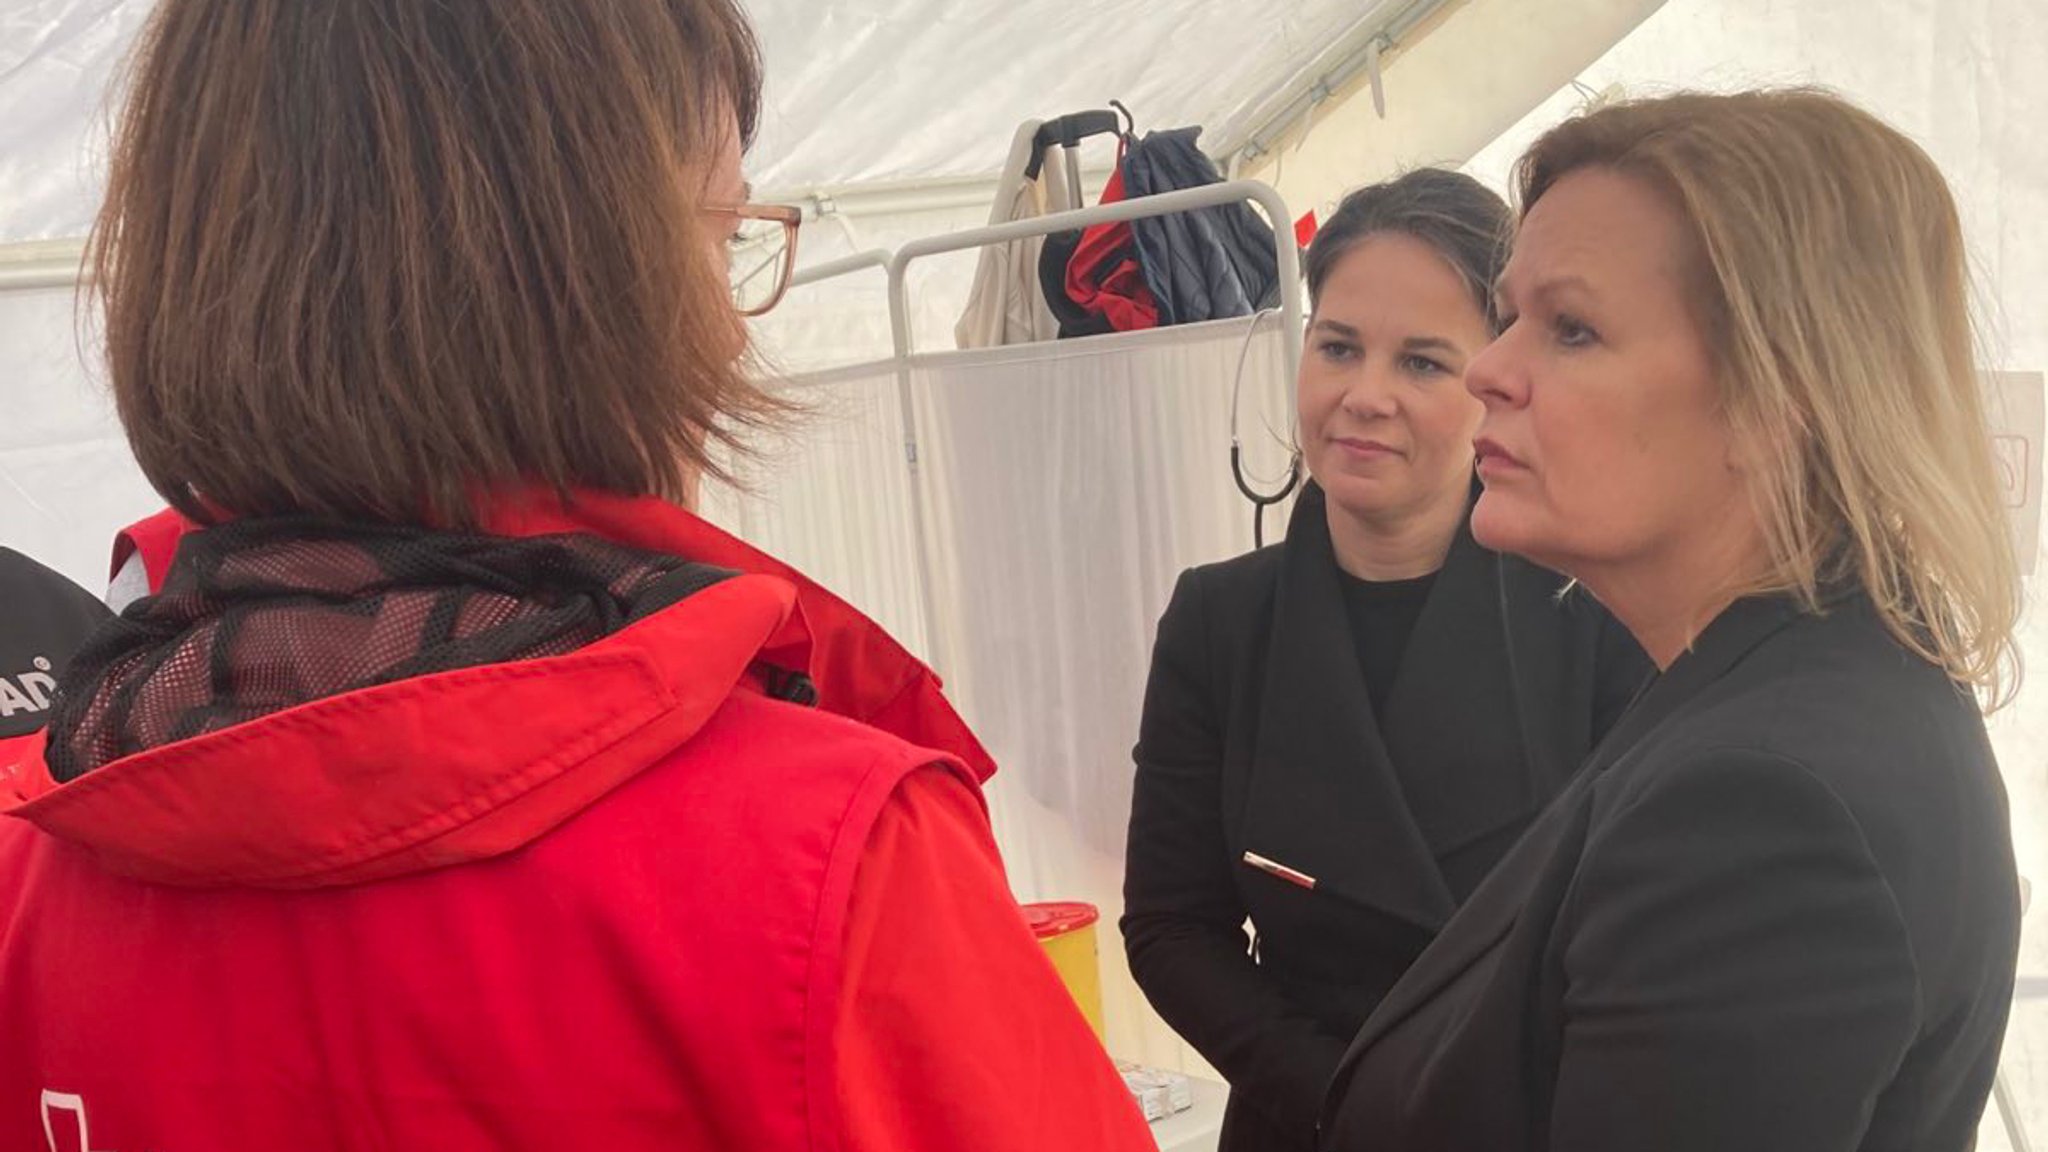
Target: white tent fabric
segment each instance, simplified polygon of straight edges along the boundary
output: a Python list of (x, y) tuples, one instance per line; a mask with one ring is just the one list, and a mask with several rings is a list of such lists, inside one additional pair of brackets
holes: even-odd
[[(754, 0), (748, 5), (766, 49), (768, 101), (752, 175), (756, 186), (794, 194), (814, 189), (992, 175), (1011, 131), (1025, 118), (1101, 106), (1120, 97), (1150, 128), (1202, 123), (1213, 149), (1240, 140), (1293, 95), (1318, 60), (1357, 44), (1398, 17), (1432, 8), (1442, 0), (1300, 0), (1260, 7), (1248, 24), (1244, 5), (1226, 0), (1173, 0), (1106, 6), (1087, 0)], [(107, 86), (151, 8), (153, 0), (5, 0), (0, 5), (0, 244), (82, 236), (97, 200)]]
[(1296, 210), (1329, 213), (1344, 192), (1420, 164), (1459, 164), (1518, 122), (1535, 102), (1570, 81), (1656, 9), (1665, 0), (1547, 0), (1538, 7), (1523, 0), (1468, 0), (1444, 9), (1423, 35), (1399, 47), (1386, 64), (1382, 86), (1384, 116), (1367, 76), (1361, 76), (1341, 90), (1302, 127), (1279, 137), (1267, 154), (1245, 168), (1241, 175), (1273, 184)]
[(99, 200), (108, 87), (118, 62), (140, 30), (152, 6), (143, 0), (7, 0), (0, 4), (0, 244), (83, 236)]
[(928, 631), (911, 504), (915, 497), (907, 462), (897, 366), (892, 359), (793, 377), (779, 386), (780, 393), (802, 405), (805, 411), (791, 427), (754, 445), (757, 455), (730, 463), (737, 486), (707, 480), (700, 492), (700, 512), (708, 519), (810, 575), (868, 614), (915, 655), (929, 656)]
[(1225, 0), (1192, 0), (1106, 5), (1089, 0), (887, 0), (879, 3), (826, 0), (818, 3), (750, 5), (775, 53), (770, 60), (771, 114), (763, 128), (757, 185), (792, 190), (857, 183), (987, 175), (1011, 129), (1028, 117), (1098, 107), (1118, 97), (1152, 128), (1155, 115), (1207, 126), (1212, 148), (1240, 139), (1286, 96), (1309, 62), (1378, 28), (1412, 4), (1410, 0), (1300, 0), (1258, 7), (1248, 20), (1245, 6)]
[[(1287, 448), (1265, 428), (1286, 425), (1293, 391), (1282, 366), (1278, 325), (1237, 320), (1081, 341), (916, 357), (912, 364), (924, 458), (921, 489), (932, 511), (936, 660), (952, 695), (1002, 768), (990, 795), (997, 834), (1020, 898), (1087, 900), (1101, 908), (1106, 1038), (1118, 1056), (1171, 1066), (1188, 1065), (1192, 1055), (1150, 1012), (1127, 974), (1113, 922), (1121, 909), (1122, 861), (1132, 782), (1131, 752), (1149, 663), (1152, 629), (1182, 569), (1237, 554), (1251, 545), (1251, 508), (1233, 485), (1228, 465), (1230, 410), (1238, 363), (1244, 363), (1240, 420), (1250, 471), (1269, 477), (1282, 471)], [(1278, 537), (1287, 510), (1267, 513), (1268, 540)]]
[(81, 356), (81, 342), (91, 339), (89, 330), (78, 325), (74, 294), (69, 288), (0, 293), (0, 542), (57, 569), (87, 588), (103, 588), (107, 580), (112, 532), (163, 505), (140, 474), (93, 368), (98, 358)]

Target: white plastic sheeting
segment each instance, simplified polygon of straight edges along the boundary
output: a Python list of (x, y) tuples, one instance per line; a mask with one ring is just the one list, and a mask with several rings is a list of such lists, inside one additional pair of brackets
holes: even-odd
[[(915, 357), (911, 371), (922, 445), (921, 489), (930, 511), (936, 605), (941, 616), (934, 656), (997, 758), (1046, 806), (1070, 815), (1078, 837), (1097, 851), (1121, 856), (1130, 785), (1129, 753), (1149, 659), (1151, 627), (1182, 568), (1250, 549), (1252, 509), (1232, 483), (1228, 462), (1230, 406), (1237, 363), (1244, 362), (1241, 424), (1251, 471), (1271, 477), (1284, 471), (1285, 445), (1264, 430), (1291, 409), (1292, 387), (1283, 380), (1279, 325), (1270, 315), (1090, 340)], [(1059, 885), (1020, 875), (1019, 881), (1039, 894), (1057, 893)], [(1266, 516), (1269, 539), (1284, 525), (1285, 509)]]
[(1384, 116), (1376, 106), (1371, 85), (1362, 77), (1336, 94), (1305, 127), (1280, 139), (1270, 153), (1241, 174), (1273, 184), (1298, 213), (1314, 209), (1327, 215), (1344, 192), (1421, 164), (1460, 164), (1516, 123), (1541, 99), (1568, 83), (1665, 0), (1542, 0), (1466, 0), (1450, 8), (1390, 58), (1383, 77)]
[[(1424, 10), (1438, 0), (1299, 0), (1253, 7), (1231, 0), (1165, 0), (1109, 5), (1080, 0), (753, 0), (748, 5), (768, 58), (767, 106), (752, 179), (759, 188), (796, 192), (816, 188), (993, 175), (1011, 131), (1025, 118), (1099, 107), (1118, 97), (1149, 127), (1205, 124), (1211, 148), (1241, 139), (1288, 100), (1318, 60), (1352, 47), (1402, 13)], [(0, 243), (82, 236), (98, 200), (108, 84), (151, 8), (153, 0), (0, 0)]]
[(144, 0), (0, 0), (0, 243), (71, 238), (84, 235), (102, 194), (109, 83), (117, 64), (141, 28), (152, 5)]
[(1283, 103), (1302, 71), (1332, 49), (1355, 43), (1411, 5), (1409, 0), (1300, 0), (1252, 7), (1229, 0), (1175, 0), (1106, 4), (1091, 0), (825, 0), (803, 3), (756, 2), (749, 5), (769, 46), (771, 110), (762, 135), (757, 185), (779, 189), (990, 174), (1010, 131), (1023, 119), (1099, 107), (1119, 98), (1150, 128), (1203, 123), (1211, 148), (1241, 139)]
[(163, 506), (137, 469), (95, 369), (97, 358), (82, 357), (81, 346), (91, 333), (75, 325), (76, 308), (70, 288), (0, 293), (0, 543), (45, 562), (91, 590), (105, 587), (113, 531)]

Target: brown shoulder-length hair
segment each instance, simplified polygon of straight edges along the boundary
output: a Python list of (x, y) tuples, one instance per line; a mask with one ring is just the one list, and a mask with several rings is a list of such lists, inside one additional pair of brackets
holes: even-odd
[(135, 456), (159, 493), (190, 517), (285, 514), (468, 526), (479, 490), (524, 483), (683, 499), (698, 471), (721, 474), (708, 449), (780, 410), (744, 373), (745, 336), (702, 216), (706, 180), (735, 119), (744, 145), (757, 124), (761, 71), (756, 41), (737, 0), (162, 0), (135, 55), (113, 151), (110, 190), (90, 243), (112, 389)]
[(1864, 588), (1898, 642), (2000, 705), (2012, 699), (2020, 672), (2014, 636), (2022, 592), (2008, 515), (2002, 507), (1976, 360), (1967, 255), (1958, 209), (1937, 164), (1904, 134), (1835, 95), (1812, 88), (1717, 94), (1684, 93), (1605, 106), (1551, 130), (1519, 161), (1517, 193), (1524, 214), (1568, 173), (1601, 166), (1643, 179), (1681, 210), (1690, 231), (1693, 306), (1716, 357), (1723, 415), (1751, 464), (1752, 492), (1769, 550), (1768, 570), (1743, 592), (1790, 592), (1817, 610), (1823, 586), (1850, 580)]

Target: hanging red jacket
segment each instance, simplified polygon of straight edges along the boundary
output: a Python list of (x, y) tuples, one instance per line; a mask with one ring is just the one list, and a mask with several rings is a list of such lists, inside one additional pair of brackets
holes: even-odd
[[(1068, 297), (1083, 310), (1103, 314), (1114, 331), (1131, 331), (1158, 326), (1158, 306), (1142, 274), (1132, 228), (1128, 222), (1114, 222), (1087, 227), (1067, 265), (1066, 290)], [(1118, 165), (1109, 178), (1100, 202), (1107, 205), (1125, 199), (1121, 145)]]
[[(974, 779), (963, 758), (845, 717), (768, 698), (749, 672), (764, 661), (811, 674), (846, 706), (948, 732), (936, 695), (920, 709), (896, 706), (930, 679), (856, 614), (779, 574), (748, 574), (715, 584), (569, 654), (463, 668), (326, 697), (192, 738), (157, 744), (57, 785), (45, 771), (10, 787), (0, 837), (0, 1149), (164, 1150), (433, 1148), (1150, 1150), (1153, 1144), (1127, 1093), (1010, 901)], [(545, 501), (487, 510), (488, 530), (506, 537), (576, 531), (707, 560), (723, 534), (660, 502), (584, 497), (573, 512)]]

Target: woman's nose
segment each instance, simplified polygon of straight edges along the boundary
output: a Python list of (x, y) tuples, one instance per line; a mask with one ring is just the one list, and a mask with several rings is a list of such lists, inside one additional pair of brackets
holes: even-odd
[(1392, 370), (1384, 366), (1370, 365), (1361, 369), (1344, 393), (1341, 405), (1346, 412), (1361, 418), (1383, 418), (1393, 415), (1398, 410), (1396, 382)]
[(1515, 362), (1516, 356), (1512, 329), (1497, 337), (1470, 360), (1466, 367), (1464, 382), (1467, 391), (1489, 408), (1499, 405), (1517, 405), (1521, 403), (1526, 391), (1522, 384), (1522, 375)]

